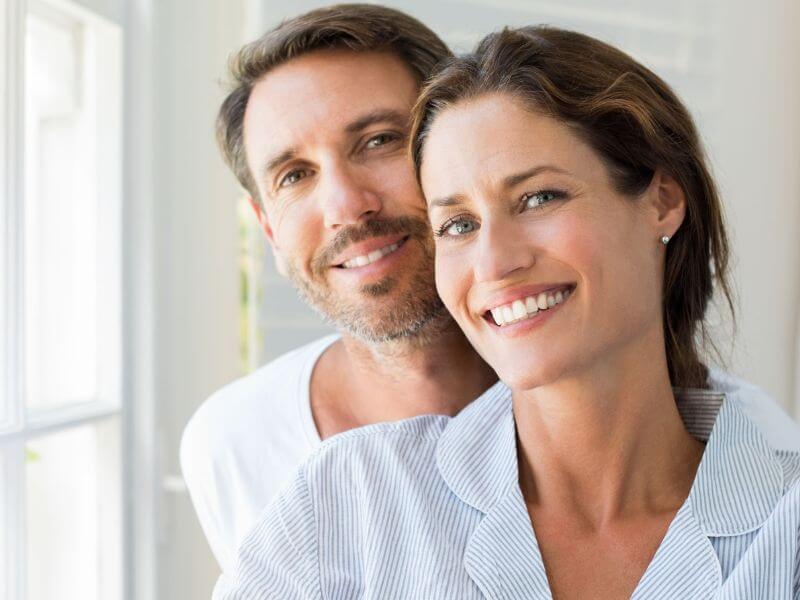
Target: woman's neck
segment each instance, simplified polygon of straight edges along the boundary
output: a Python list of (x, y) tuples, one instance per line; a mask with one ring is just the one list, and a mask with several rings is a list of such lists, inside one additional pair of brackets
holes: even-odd
[(554, 383), (514, 394), (514, 411), (517, 429), (520, 485), (528, 507), (571, 517), (585, 523), (585, 527), (598, 529), (617, 519), (672, 510), (680, 506), (690, 489), (704, 446), (686, 431), (677, 409), (668, 376), (666, 360), (645, 360), (644, 348), (631, 348), (625, 353)]

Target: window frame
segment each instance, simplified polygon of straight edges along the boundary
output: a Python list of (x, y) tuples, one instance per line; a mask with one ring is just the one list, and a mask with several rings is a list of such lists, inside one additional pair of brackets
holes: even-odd
[[(89, 9), (78, 0), (6, 0), (0, 8), (0, 63), (5, 67), (0, 78), (0, 185), (0, 262), (0, 331), (3, 335), (0, 344), (0, 475), (3, 493), (0, 499), (0, 597), (26, 598), (26, 444), (29, 440), (91, 424), (118, 419), (118, 450), (115, 454), (119, 471), (113, 495), (119, 499), (116, 509), (121, 516), (118, 555), (123, 558), (113, 571), (119, 580), (115, 586), (122, 598), (133, 598), (127, 570), (132, 549), (134, 527), (129, 524), (125, 505), (132, 483), (127, 477), (129, 457), (128, 396), (125, 392), (124, 350), (125, 338), (123, 296), (124, 268), (122, 250), (124, 223), (121, 218), (123, 207), (123, 147), (125, 136), (122, 107), (126, 42), (124, 24), (110, 17), (116, 4), (109, 0), (99, 0), (108, 5), (108, 10)], [(112, 116), (115, 133), (110, 141), (107, 135), (98, 136), (98, 154), (108, 151), (112, 172), (102, 180), (114, 187), (104, 197), (112, 196), (117, 213), (111, 217), (116, 226), (117, 241), (109, 271), (114, 274), (115, 296), (112, 301), (118, 312), (113, 318), (116, 328), (110, 337), (118, 383), (112, 393), (103, 398), (52, 408), (26, 407), (25, 376), (25, 304), (24, 208), (25, 180), (24, 97), (26, 17), (29, 11), (42, 15), (63, 15), (84, 23), (101, 22), (119, 39), (119, 64), (114, 65), (118, 98), (104, 114)], [(107, 582), (100, 581), (99, 593), (108, 593)], [(90, 67), (102, 68), (103, 57)]]

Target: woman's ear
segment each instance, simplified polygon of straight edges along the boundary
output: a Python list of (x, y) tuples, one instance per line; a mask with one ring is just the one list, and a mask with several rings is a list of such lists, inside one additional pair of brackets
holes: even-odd
[(287, 276), (287, 267), (286, 262), (275, 239), (275, 237), (270, 225), (267, 215), (260, 201), (248, 195), (248, 200), (265, 235), (272, 251), (278, 273), (283, 276)]
[(654, 219), (653, 224), (657, 237), (666, 236), (672, 237), (680, 227), (685, 217), (686, 209), (686, 197), (682, 187), (672, 176), (660, 170), (656, 170), (651, 181), (647, 194)]

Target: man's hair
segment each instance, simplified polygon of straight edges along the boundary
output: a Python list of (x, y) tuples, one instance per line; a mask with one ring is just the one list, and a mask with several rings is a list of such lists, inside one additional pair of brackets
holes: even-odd
[(707, 369), (701, 358), (697, 334), (721, 356), (706, 330), (705, 315), (715, 284), (723, 294), (736, 324), (732, 289), (728, 279), (729, 245), (718, 190), (709, 170), (698, 132), (686, 107), (662, 79), (618, 49), (586, 35), (550, 27), (540, 26), (504, 30), (485, 36), (473, 53), (446, 61), (424, 87), (412, 114), (411, 151), (418, 176), (427, 135), (436, 116), (448, 107), (485, 94), (506, 93), (515, 96), (532, 109), (567, 124), (603, 159), (618, 191), (632, 197), (644, 192), (657, 169), (671, 175), (680, 185), (686, 197), (686, 217), (666, 248), (662, 303), (664, 335), (670, 379), (673, 386), (707, 388)]
[(451, 55), (446, 45), (434, 32), (416, 19), (400, 11), (383, 6), (362, 4), (341, 4), (313, 10), (285, 21), (256, 40), (242, 47), (230, 60), (230, 70), (233, 88), (222, 104), (218, 114), (216, 126), (217, 139), (225, 160), (241, 184), (254, 199), (259, 199), (256, 183), (247, 165), (244, 143), (243, 121), (248, 101), (254, 85), (273, 68), (312, 51), (327, 49), (348, 49), (355, 52), (382, 51), (392, 52), (408, 66), (421, 83), (430, 75), (437, 63)]

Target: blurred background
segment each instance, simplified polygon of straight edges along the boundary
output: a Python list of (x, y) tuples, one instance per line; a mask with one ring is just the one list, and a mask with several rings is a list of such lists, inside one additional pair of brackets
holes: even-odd
[[(175, 600), (207, 598), (219, 572), (198, 526), (178, 468), (178, 445), (185, 422), (210, 392), (266, 361), (328, 331), (276, 273), (257, 226), (232, 176), (225, 169), (213, 141), (213, 121), (224, 92), (228, 54), (285, 18), (324, 3), (245, 0), (2, 0), (0, 15), (0, 503), (0, 598), (32, 600)], [(413, 0), (387, 3), (423, 19), (457, 50), (467, 50), (486, 32), (500, 26), (545, 23), (576, 29), (618, 45), (652, 68), (678, 90), (696, 117), (723, 193), (732, 234), (740, 314), (738, 335), (733, 339), (726, 316), (711, 316), (729, 370), (766, 388), (796, 419), (800, 412), (800, 44), (800, 3), (790, 0), (755, 2), (712, 0)]]

